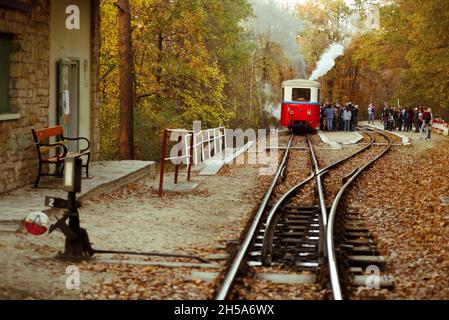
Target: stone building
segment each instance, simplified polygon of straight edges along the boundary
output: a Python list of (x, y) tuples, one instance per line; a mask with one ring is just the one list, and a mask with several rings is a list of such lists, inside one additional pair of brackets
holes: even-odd
[(0, 194), (33, 183), (37, 173), (37, 153), (32, 140), (31, 130), (62, 124), (67, 136), (82, 136), (90, 139), (93, 158), (97, 158), (99, 151), (99, 133), (98, 116), (99, 110), (98, 85), (100, 34), (99, 0), (0, 0)]

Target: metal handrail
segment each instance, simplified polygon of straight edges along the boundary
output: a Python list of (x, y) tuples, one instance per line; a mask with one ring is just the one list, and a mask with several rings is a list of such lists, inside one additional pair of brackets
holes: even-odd
[[(223, 149), (223, 140), (226, 147), (226, 127), (219, 127), (217, 128), (207, 129), (196, 132), (191, 130), (179, 129), (164, 129), (162, 147), (160, 168), (159, 189), (158, 193), (160, 197), (163, 195), (163, 190), (165, 170), (165, 162), (168, 161), (176, 162), (175, 167), (174, 183), (178, 184), (178, 178), (180, 165), (184, 162), (187, 166), (187, 180), (191, 181), (191, 171), (193, 165), (198, 165), (197, 158), (198, 160), (198, 148), (201, 147), (201, 160), (205, 159), (204, 149), (205, 144), (208, 144), (208, 155), (211, 159), (211, 144), (213, 144), (215, 149), (222, 153)], [(181, 136), (178, 137), (178, 143), (183, 143), (184, 147), (179, 152), (177, 156), (172, 156), (167, 157), (167, 140), (169, 137), (169, 133), (177, 133)], [(202, 139), (207, 132), (208, 139), (206, 140)], [(201, 136), (201, 142), (197, 143), (197, 139)], [(211, 139), (211, 132), (214, 135)]]

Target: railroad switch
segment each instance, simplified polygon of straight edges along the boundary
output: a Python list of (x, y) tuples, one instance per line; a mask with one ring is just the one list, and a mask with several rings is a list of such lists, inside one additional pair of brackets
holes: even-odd
[(45, 205), (54, 208), (67, 209), (62, 218), (56, 217), (57, 222), (50, 226), (49, 233), (58, 230), (64, 234), (65, 238), (65, 248), (64, 252), (59, 252), (56, 258), (60, 259), (77, 261), (90, 259), (95, 254), (116, 254), (129, 255), (152, 256), (181, 258), (194, 259), (204, 263), (210, 263), (209, 261), (200, 257), (191, 255), (170, 253), (152, 252), (121, 251), (111, 250), (95, 250), (91, 245), (87, 231), (80, 226), (79, 213), (77, 209), (81, 207), (81, 203), (76, 198), (76, 194), (81, 192), (81, 170), (82, 160), (78, 158), (67, 158), (64, 163), (65, 170), (64, 173), (64, 191), (68, 191), (68, 196), (67, 200), (58, 198), (50, 197), (45, 197)]
[(68, 209), (61, 219), (56, 216), (57, 222), (50, 227), (49, 233), (59, 230), (65, 235), (65, 252), (57, 254), (57, 258), (73, 260), (80, 260), (89, 258), (95, 253), (89, 240), (88, 234), (86, 230), (80, 227), (78, 208), (82, 205), (76, 199), (76, 193), (81, 191), (81, 172), (82, 160), (78, 158), (66, 158), (64, 165), (65, 169), (64, 176), (64, 190), (68, 192), (68, 196), (67, 200), (50, 197), (46, 197), (45, 201), (45, 205), (53, 208)]

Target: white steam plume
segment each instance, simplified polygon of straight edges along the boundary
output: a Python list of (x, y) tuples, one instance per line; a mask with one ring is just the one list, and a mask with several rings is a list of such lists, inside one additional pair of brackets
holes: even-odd
[[(350, 15), (346, 25), (343, 25), (342, 34), (343, 41), (340, 43), (333, 42), (320, 58), (316, 68), (309, 80), (316, 80), (323, 76), (335, 66), (335, 61), (339, 56), (343, 55), (345, 50), (351, 43), (353, 38), (358, 35), (364, 34), (373, 30), (380, 28), (380, 13), (379, 6), (375, 4), (365, 6), (367, 16), (364, 21), (358, 12), (354, 12)], [(352, 1), (347, 1), (347, 5), (351, 6)]]
[(278, 120), (282, 119), (281, 118), (281, 106), (278, 104), (267, 104), (266, 106), (265, 104), (264, 111), (266, 112)]
[(321, 56), (316, 69), (312, 74), (309, 80), (315, 81), (322, 76), (326, 74), (335, 66), (336, 62), (335, 60), (340, 56), (344, 54), (345, 47), (341, 44), (333, 42), (330, 46)]
[[(266, 102), (264, 107), (264, 111), (272, 116), (277, 119), (280, 120), (281, 116), (281, 107), (279, 104)], [(273, 96), (273, 89), (271, 85), (267, 82), (262, 86), (262, 93), (263, 91), (265, 97), (268, 97)]]

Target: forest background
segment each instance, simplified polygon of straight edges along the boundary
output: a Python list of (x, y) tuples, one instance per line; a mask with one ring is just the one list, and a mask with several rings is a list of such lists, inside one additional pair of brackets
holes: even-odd
[[(303, 0), (295, 8), (283, 7), (273, 0), (119, 0), (129, 6), (130, 29), (132, 44), (129, 48), (128, 61), (133, 67), (133, 98), (127, 107), (132, 110), (133, 158), (145, 160), (159, 159), (163, 128), (191, 128), (193, 120), (200, 120), (205, 129), (222, 125), (232, 128), (266, 128), (277, 123), (283, 81), (295, 78), (308, 78), (317, 67), (321, 56), (336, 43), (344, 45), (344, 53), (337, 58), (332, 69), (318, 79), (322, 85), (322, 98), (341, 103), (352, 101), (360, 105), (363, 115), (368, 104), (372, 101), (379, 109), (386, 103), (415, 107), (425, 105), (432, 108), (437, 116), (449, 120), (449, 4), (448, 0), (354, 0), (350, 6), (345, 0)], [(102, 32), (100, 85), (100, 122), (102, 159), (122, 159), (120, 152), (120, 114), (123, 103), (120, 99), (120, 70), (119, 39), (124, 29), (120, 28), (120, 9), (114, 0), (103, 0), (101, 4)]]

